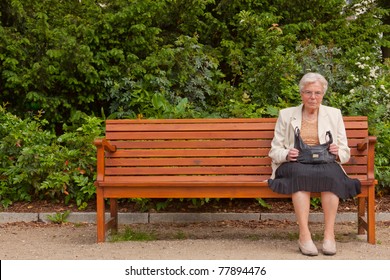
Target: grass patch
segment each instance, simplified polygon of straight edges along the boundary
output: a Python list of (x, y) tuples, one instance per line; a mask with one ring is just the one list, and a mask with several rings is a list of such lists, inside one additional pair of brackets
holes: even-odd
[(128, 227), (126, 227), (124, 231), (112, 235), (110, 240), (111, 242), (128, 241), (151, 241), (156, 240), (156, 236), (152, 233), (144, 232), (140, 231), (136, 231)]
[(247, 239), (253, 241), (258, 241), (262, 239), (262, 236), (253, 234), (254, 235), (249, 235), (248, 234)]
[(74, 227), (79, 228), (88, 226), (88, 223), (83, 222), (79, 222), (77, 223), (73, 223)]
[(52, 215), (47, 215), (47, 219), (56, 224), (60, 224), (67, 223), (67, 219), (70, 213), (70, 210), (68, 210), (62, 213), (56, 213)]
[(175, 239), (182, 240), (187, 239), (187, 238), (186, 234), (182, 231), (178, 231), (175, 236)]
[(291, 241), (298, 240), (299, 238), (299, 233), (297, 232), (288, 232), (288, 240)]
[(312, 233), (312, 240), (315, 241), (322, 241), (323, 239), (323, 234), (314, 233), (313, 235)]

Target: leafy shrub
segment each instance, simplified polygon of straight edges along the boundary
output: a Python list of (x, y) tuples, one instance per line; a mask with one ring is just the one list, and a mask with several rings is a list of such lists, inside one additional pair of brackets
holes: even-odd
[(56, 137), (48, 131), (43, 131), (42, 126), (47, 122), (40, 119), (39, 116), (23, 120), (7, 112), (4, 107), (0, 107), (0, 152), (1, 162), (0, 177), (1, 181), (0, 200), (1, 204), (6, 206), (15, 201), (21, 200), (30, 201), (34, 195), (37, 195), (41, 180), (46, 172), (40, 165), (40, 160), (46, 157), (46, 154), (50, 148), (51, 143)]
[(72, 127), (64, 127), (65, 133), (58, 138), (52, 131), (42, 129), (47, 122), (40, 115), (25, 119), (21, 119), (7, 112), (4, 107), (0, 107), (0, 155), (1, 159), (0, 180), (0, 203), (6, 207), (14, 201), (30, 201), (34, 199), (50, 199), (63, 200), (67, 203), (74, 199), (79, 207), (85, 207), (87, 202), (94, 196), (95, 192), (94, 186), (96, 153), (93, 144), (93, 139), (102, 134), (100, 118), (82, 116), (79, 120), (78, 126)]
[(198, 42), (196, 37), (180, 36), (175, 42), (174, 46), (168, 45), (161, 48), (156, 52), (149, 55), (141, 64), (144, 71), (139, 75), (134, 74), (131, 76), (118, 81), (108, 80), (104, 83), (107, 89), (107, 99), (110, 104), (110, 113), (109, 118), (135, 118), (141, 115), (146, 118), (189, 118), (207, 115), (208, 108), (216, 106), (212, 101), (220, 99), (226, 85), (220, 80), (223, 76), (218, 68), (218, 64), (215, 58), (207, 52), (206, 48)]
[(57, 138), (55, 143), (52, 143), (54, 151), (52, 160), (47, 167), (53, 171), (48, 175), (42, 183), (39, 189), (65, 194), (65, 204), (71, 200), (75, 200), (77, 204), (80, 208), (86, 207), (87, 203), (95, 194), (95, 187), (93, 184), (96, 178), (96, 150), (93, 144), (93, 140), (102, 134), (101, 119), (93, 117), (82, 115), (72, 127), (64, 126), (65, 133)]

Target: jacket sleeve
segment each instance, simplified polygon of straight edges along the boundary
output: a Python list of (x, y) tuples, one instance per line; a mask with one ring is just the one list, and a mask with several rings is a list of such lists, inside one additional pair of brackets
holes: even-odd
[(287, 158), (289, 147), (285, 146), (286, 141), (288, 125), (287, 121), (283, 118), (283, 114), (280, 112), (275, 126), (274, 135), (273, 139), (271, 143), (271, 148), (269, 152), (269, 156), (275, 164), (280, 164), (287, 161), (286, 156)]

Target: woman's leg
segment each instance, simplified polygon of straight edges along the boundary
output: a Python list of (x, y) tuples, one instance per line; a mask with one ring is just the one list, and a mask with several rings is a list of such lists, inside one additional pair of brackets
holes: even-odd
[(292, 198), (293, 204), (299, 227), (299, 238), (300, 242), (304, 242), (311, 241), (311, 234), (309, 228), (308, 221), (309, 223), (310, 201), (310, 192), (299, 191), (292, 194)]
[(339, 202), (339, 200), (338, 196), (331, 192), (322, 192), (321, 195), (321, 201), (324, 214), (325, 229), (324, 232), (324, 240), (328, 240), (333, 241), (335, 240), (334, 229)]

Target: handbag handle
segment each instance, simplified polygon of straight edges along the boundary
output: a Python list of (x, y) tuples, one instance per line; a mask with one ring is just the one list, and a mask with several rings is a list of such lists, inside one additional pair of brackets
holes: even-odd
[(326, 138), (330, 139), (326, 142), (328, 145), (329, 145), (333, 143), (333, 137), (330, 130), (326, 132)]
[[(333, 143), (333, 138), (332, 134), (330, 130), (329, 129), (326, 133), (326, 139), (329, 139), (326, 142), (326, 143), (328, 146)], [(295, 127), (295, 135), (296, 137), (300, 137), (300, 129), (297, 127)]]

